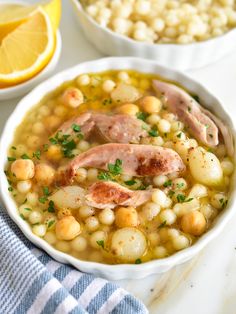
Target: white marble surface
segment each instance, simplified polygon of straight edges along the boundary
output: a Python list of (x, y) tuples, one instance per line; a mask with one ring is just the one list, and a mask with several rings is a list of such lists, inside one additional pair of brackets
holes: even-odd
[[(227, 226), (220, 236), (216, 239), (198, 256), (193, 260), (162, 275), (158, 275), (141, 280), (125, 280), (117, 282), (122, 286), (142, 300), (147, 306), (150, 313), (173, 314), (236, 314), (236, 213), (234, 218)], [(216, 95), (221, 99), (230, 113), (234, 120), (236, 120), (236, 98), (235, 94), (236, 86), (236, 52), (219, 62), (205, 68), (189, 72), (190, 75), (204, 84)], [(102, 55), (94, 49), (92, 45), (85, 39), (73, 16), (69, 0), (62, 0), (63, 4), (63, 16), (61, 26), (61, 31), (63, 42), (63, 48), (60, 62), (56, 70), (58, 72), (83, 61), (101, 57)], [(11, 101), (0, 102), (0, 133), (6, 120), (16, 105), (18, 100), (16, 99)]]

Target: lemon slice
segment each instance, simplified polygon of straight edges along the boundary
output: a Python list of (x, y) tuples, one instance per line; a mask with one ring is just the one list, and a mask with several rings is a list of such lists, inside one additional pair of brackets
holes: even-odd
[(2, 41), (0, 48), (0, 87), (3, 87), (15, 85), (31, 78), (43, 69), (49, 62), (55, 50), (55, 37), (52, 25), (48, 15), (40, 8), (38, 8), (27, 21), (19, 26), (12, 32), (7, 35)]
[(55, 33), (60, 23), (61, 13), (61, 0), (50, 0), (50, 1), (39, 3), (35, 5), (26, 5), (26, 6), (14, 4), (0, 4), (0, 43), (5, 36), (11, 32), (20, 25), (25, 22), (26, 22), (29, 17), (40, 7), (47, 13), (51, 21)]

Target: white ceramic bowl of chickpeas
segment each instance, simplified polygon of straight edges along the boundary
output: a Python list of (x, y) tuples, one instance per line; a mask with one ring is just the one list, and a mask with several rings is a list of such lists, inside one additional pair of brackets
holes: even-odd
[[(21, 129), (17, 136), (22, 136), (25, 126), (30, 135), (26, 141), (29, 146), (34, 145), (38, 140), (37, 136), (31, 134), (40, 134), (46, 126), (52, 127), (51, 134), (58, 125), (58, 117), (62, 118), (64, 110), (60, 104), (53, 109), (54, 115), (47, 116), (50, 110), (44, 104), (45, 96), (56, 91), (61, 85), (68, 86), (65, 82), (72, 81), (76, 84), (76, 101), (68, 99), (67, 89), (62, 98), (74, 109), (81, 101), (81, 92), (87, 89), (90, 84), (95, 84), (92, 90), (104, 92), (108, 94), (118, 86), (135, 85), (127, 89), (134, 91), (150, 88), (148, 81), (144, 76), (141, 80), (131, 79), (136, 70), (139, 75), (156, 75), (168, 81), (176, 82), (193, 95), (198, 95), (202, 105), (209, 110), (217, 113), (230, 130), (235, 138), (235, 131), (229, 115), (224, 109), (221, 103), (201, 85), (186, 75), (159, 65), (154, 61), (128, 57), (122, 58), (115, 57), (97, 60), (80, 64), (53, 77), (41, 84), (21, 100), (7, 122), (3, 131), (0, 144), (0, 160), (1, 196), (6, 207), (8, 213), (29, 240), (60, 262), (71, 264), (82, 271), (105, 277), (109, 279), (140, 278), (156, 273), (166, 272), (173, 267), (190, 259), (200, 252), (207, 244), (221, 232), (234, 213), (235, 189), (235, 178), (232, 174), (235, 156), (231, 157), (231, 162), (226, 158), (221, 162), (227, 186), (227, 200), (223, 193), (219, 196), (215, 190), (212, 200), (215, 209), (209, 204), (205, 204), (201, 212), (197, 209), (197, 234), (203, 233), (190, 245), (190, 238), (185, 233), (190, 231), (187, 218), (182, 221), (183, 233), (174, 222), (181, 206), (189, 207), (198, 202), (197, 198), (189, 197), (195, 194), (205, 196), (210, 188), (201, 184), (196, 184), (192, 186), (188, 195), (182, 190), (177, 196), (180, 202), (186, 200), (186, 202), (175, 205), (177, 211), (173, 211), (171, 196), (167, 192), (171, 185), (177, 185), (185, 189), (186, 181), (182, 178), (159, 176), (153, 177), (154, 192), (152, 196), (152, 202), (147, 204), (142, 208), (143, 216), (138, 216), (137, 211), (129, 207), (122, 207), (115, 211), (117, 225), (123, 226), (127, 222), (124, 215), (129, 214), (131, 225), (143, 217), (152, 220), (156, 215), (153, 232), (147, 236), (139, 228), (127, 227), (117, 230), (112, 245), (116, 246), (118, 242), (134, 237), (136, 242), (134, 247), (128, 246), (123, 248), (128, 259), (110, 263), (105, 260), (96, 260), (96, 256), (102, 252), (106, 247), (104, 240), (97, 240), (99, 235), (103, 235), (110, 228), (114, 220), (114, 214), (111, 209), (98, 210), (98, 220), (94, 214), (94, 208), (83, 206), (79, 208), (79, 218), (68, 215), (68, 204), (67, 193), (70, 193), (70, 206), (77, 210), (77, 202), (82, 191), (84, 171), (91, 178), (98, 175), (94, 167), (87, 171), (83, 168), (78, 169), (78, 185), (67, 187), (57, 191), (50, 199), (48, 210), (52, 211), (57, 202), (61, 202), (63, 209), (63, 222), (59, 219), (57, 223), (58, 234), (64, 240), (55, 245), (51, 245), (55, 236), (52, 231), (46, 229), (53, 225), (47, 217), (47, 224), (42, 224), (45, 202), (49, 196), (51, 187), (45, 187), (50, 181), (52, 168), (46, 165), (37, 164), (35, 174), (37, 182), (43, 179), (43, 195), (38, 195), (31, 179), (33, 175), (34, 162), (41, 158), (43, 153), (35, 150), (31, 161), (21, 145), (14, 144), (14, 140), (16, 135), (15, 130)], [(149, 112), (157, 105), (160, 111), (160, 101), (149, 104), (143, 103), (143, 110), (151, 115), (147, 118), (147, 123), (158, 123), (158, 129), (150, 129), (152, 145), (158, 149), (162, 147), (170, 147), (170, 142), (163, 139), (169, 134), (168, 126), (172, 123), (175, 130), (181, 122), (173, 120), (173, 114), (163, 113), (165, 118), (161, 119)], [(86, 248), (87, 240), (80, 235), (82, 228), (91, 228), (90, 253), (93, 258), (79, 257), (80, 252)], [(39, 121), (27, 127), (24, 121), (31, 115), (31, 119), (36, 104), (35, 100), (42, 105), (33, 117), (43, 117), (45, 127)], [(87, 141), (82, 140), (78, 143), (80, 152), (92, 149)], [(148, 242), (150, 246), (154, 245), (153, 251), (156, 257), (154, 258), (142, 251)], [(123, 114), (132, 115), (136, 105), (128, 106), (121, 106)], [(13, 171), (18, 180), (14, 186), (6, 177), (8, 171)], [(184, 140), (188, 140), (188, 133), (181, 128), (174, 136), (179, 140), (185, 132)], [(139, 180), (125, 175), (126, 184), (128, 188)], [(206, 232), (205, 225), (205, 218), (216, 215)], [(64, 228), (66, 224), (71, 224), (70, 230), (76, 238), (72, 240)], [(21, 176), (21, 169), (27, 164), (27, 178)], [(70, 246), (79, 251), (73, 255), (66, 249)], [(144, 254), (144, 259), (135, 257), (133, 261), (131, 254)], [(170, 237), (169, 242), (163, 240), (165, 244), (160, 244), (160, 238)], [(10, 157), (17, 153), (21, 155), (21, 159)], [(102, 106), (109, 106), (110, 102), (103, 100)], [(168, 254), (169, 247), (174, 245), (175, 250)], [(54, 106), (55, 102), (48, 100), (49, 107)], [(196, 140), (190, 139), (192, 145), (196, 148)], [(43, 209), (31, 211), (32, 206)], [(210, 154), (213, 163), (217, 157)], [(85, 223), (77, 223), (87, 217)], [(113, 81), (107, 77), (112, 73)], [(54, 150), (48, 150), (47, 154), (52, 154)], [(163, 136), (156, 136), (157, 131)], [(219, 154), (223, 155), (221, 146)], [(74, 124), (75, 132), (79, 131)], [(220, 169), (219, 162), (215, 166)], [(105, 173), (99, 172), (100, 177)], [(140, 191), (145, 193), (149, 191)], [(203, 221), (204, 225), (200, 226)]]
[(235, 2), (232, 0), (197, 1), (195, 5), (186, 1), (167, 0), (163, 1), (139, 0), (125, 1), (127, 0), (107, 1), (96, 0), (94, 1), (87, 1), (71, 0), (79, 22), (86, 36), (91, 43), (95, 45), (97, 49), (106, 55), (117, 56), (133, 56), (156, 60), (162, 65), (181, 70), (185, 70), (202, 67), (214, 62), (225, 56), (236, 49), (236, 11)]

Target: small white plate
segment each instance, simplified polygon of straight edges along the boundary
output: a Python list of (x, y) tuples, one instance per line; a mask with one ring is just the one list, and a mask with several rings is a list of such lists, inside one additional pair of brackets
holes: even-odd
[(53, 56), (47, 66), (38, 74), (29, 80), (22, 83), (18, 85), (11, 87), (0, 89), (0, 101), (3, 100), (11, 99), (24, 95), (28, 92), (34, 87), (41, 82), (47, 78), (52, 72), (55, 68), (58, 63), (60, 56), (62, 47), (62, 43), (61, 36), (59, 31), (57, 31), (56, 38), (57, 42), (56, 44), (56, 48)]

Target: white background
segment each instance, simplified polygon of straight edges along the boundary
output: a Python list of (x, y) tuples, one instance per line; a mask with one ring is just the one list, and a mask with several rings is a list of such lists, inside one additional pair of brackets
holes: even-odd
[[(236, 314), (236, 213), (234, 218), (227, 226), (220, 236), (211, 243), (200, 255), (190, 262), (167, 273), (159, 276), (153, 276), (144, 280), (120, 281), (119, 284), (140, 298), (147, 306), (151, 313), (172, 314)], [(236, 52), (217, 63), (201, 69), (188, 72), (191, 76), (208, 87), (210, 91), (220, 98), (231, 115), (232, 119), (236, 120)], [(63, 46), (61, 58), (55, 72), (58, 72), (83, 61), (95, 59), (102, 56), (84, 37), (73, 15), (72, 8), (69, 0), (63, 0), (63, 14), (61, 26), (61, 31)], [(19, 99), (0, 102), (0, 133), (6, 120), (14, 109)]]

